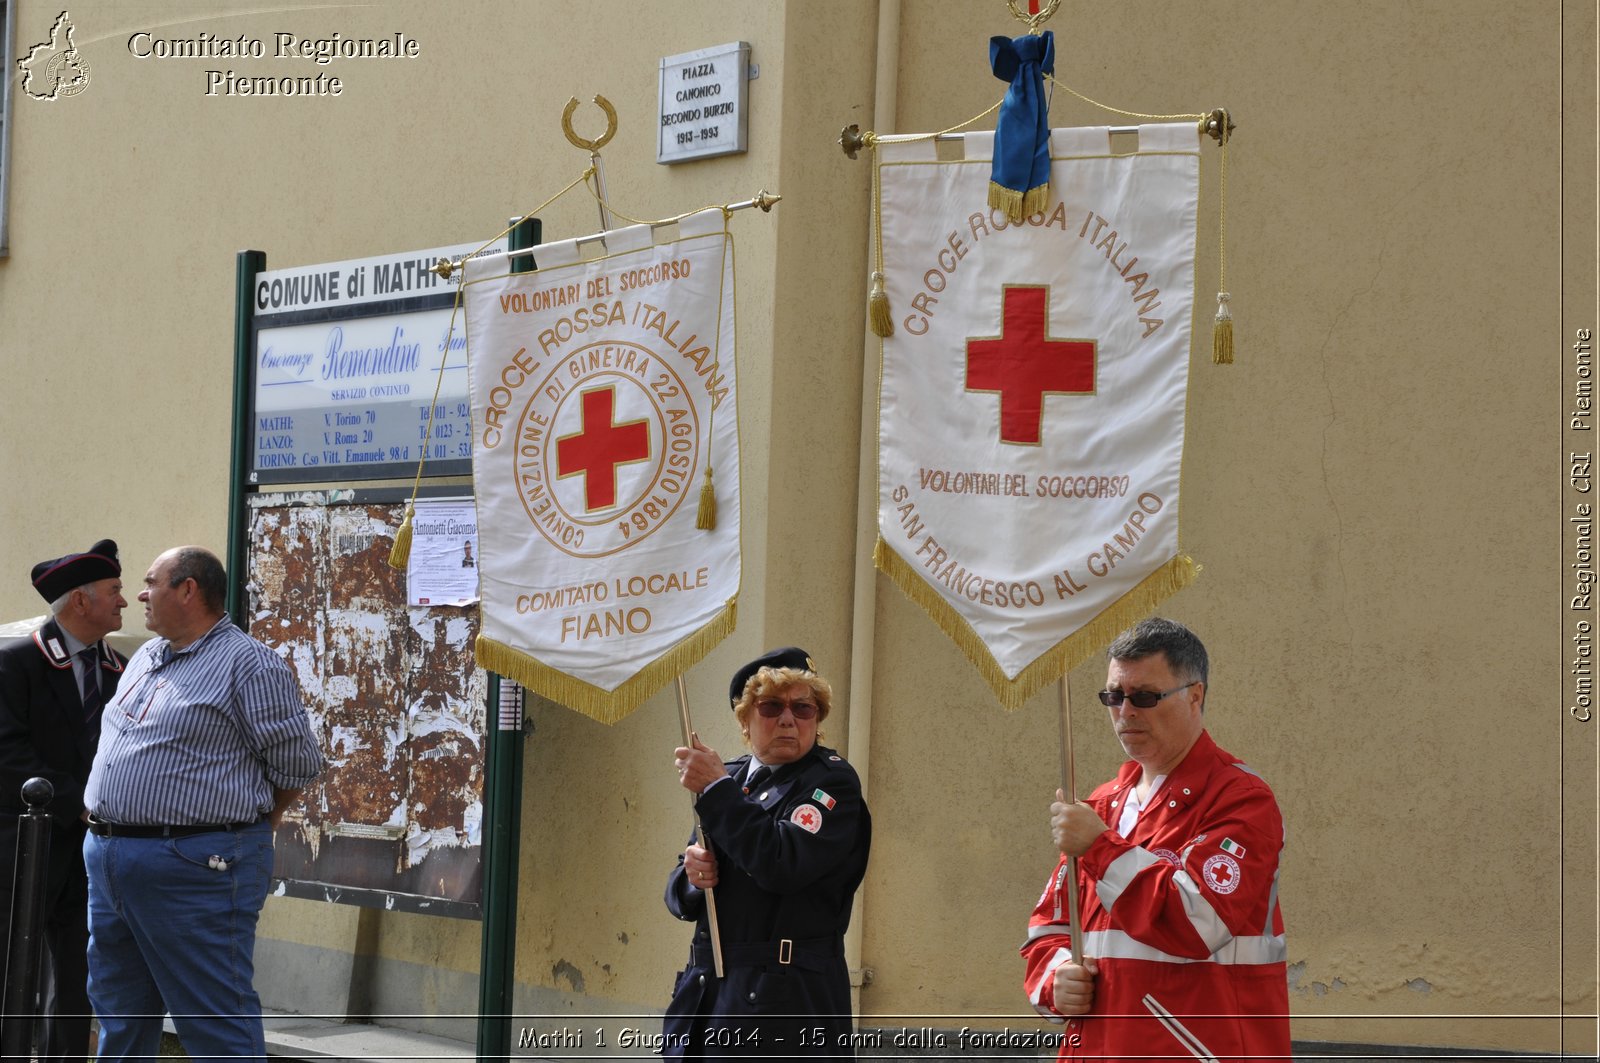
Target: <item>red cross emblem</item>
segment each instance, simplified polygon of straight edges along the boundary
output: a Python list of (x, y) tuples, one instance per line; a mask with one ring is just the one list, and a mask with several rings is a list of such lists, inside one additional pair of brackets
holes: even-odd
[(1205, 860), (1202, 871), (1206, 883), (1218, 894), (1230, 894), (1239, 887), (1239, 868), (1237, 862), (1230, 856), (1218, 853)]
[(792, 811), (790, 818), (795, 824), (808, 832), (815, 834), (820, 830), (822, 817), (820, 811), (814, 806), (810, 804), (802, 804)]
[(1002, 334), (998, 337), (967, 339), (967, 391), (1000, 393), (1000, 440), (1006, 443), (1034, 445), (1040, 444), (1043, 396), (1047, 394), (1093, 394), (1095, 386), (1097, 344), (1095, 340), (1051, 339), (1048, 334), (1048, 288), (1041, 286), (1006, 286), (1003, 290)]
[(581, 473), (584, 477), (586, 511), (610, 508), (616, 504), (617, 484), (616, 466), (648, 459), (651, 453), (647, 422), (643, 419), (620, 424), (614, 423), (615, 390), (609, 386), (582, 392), (581, 397), (582, 430), (557, 439), (557, 473), (563, 478)]

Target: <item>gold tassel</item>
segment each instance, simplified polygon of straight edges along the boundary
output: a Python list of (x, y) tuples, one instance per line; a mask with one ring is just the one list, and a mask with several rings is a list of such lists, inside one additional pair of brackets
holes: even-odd
[(409, 555), (412, 543), (412, 519), (415, 505), (408, 502), (405, 515), (395, 537), (388, 560), (389, 566), (403, 571), (408, 567)]
[(717, 507), (712, 475), (712, 466), (708, 463), (705, 474), (700, 495), (696, 524), (697, 529), (704, 530), (711, 530), (716, 527)]
[(1231, 296), (1226, 292), (1218, 292), (1218, 306), (1214, 326), (1213, 363), (1219, 365), (1234, 363), (1233, 321), (1228, 304)]
[(1228, 167), (1229, 115), (1220, 109), (1212, 114), (1219, 134), (1220, 153), (1219, 164), (1218, 252), (1219, 256), (1218, 283), (1218, 307), (1215, 318), (1213, 340), (1213, 364), (1230, 366), (1234, 361), (1233, 319), (1228, 305), (1230, 296), (1227, 290), (1226, 225), (1226, 194)]
[(869, 314), (872, 331), (881, 338), (887, 338), (893, 335), (894, 330), (888, 297), (885, 288), (885, 278), (881, 271), (874, 270), (871, 275), (871, 287), (869, 299)]

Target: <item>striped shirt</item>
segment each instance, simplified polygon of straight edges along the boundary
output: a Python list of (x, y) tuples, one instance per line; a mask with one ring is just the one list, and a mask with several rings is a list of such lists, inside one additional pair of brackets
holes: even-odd
[(183, 825), (252, 822), (272, 809), (275, 789), (303, 788), (321, 773), (324, 763), (291, 670), (274, 652), (239, 629), (225, 616), (203, 636), (183, 649), (174, 651), (167, 639), (154, 639), (142, 646), (129, 662), (115, 696), (104, 708), (101, 737), (85, 793), (85, 807), (100, 820), (126, 825)]

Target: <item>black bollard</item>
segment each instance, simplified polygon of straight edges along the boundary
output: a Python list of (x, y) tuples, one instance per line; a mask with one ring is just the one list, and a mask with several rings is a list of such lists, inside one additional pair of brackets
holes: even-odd
[(20, 793), (29, 810), (19, 817), (10, 940), (7, 956), (3, 1001), (4, 1022), (0, 1024), (0, 1055), (7, 1059), (30, 1059), (37, 1014), (37, 991), (43, 951), (43, 897), (46, 887), (52, 823), (45, 809), (54, 794), (51, 782), (37, 777), (27, 780)]

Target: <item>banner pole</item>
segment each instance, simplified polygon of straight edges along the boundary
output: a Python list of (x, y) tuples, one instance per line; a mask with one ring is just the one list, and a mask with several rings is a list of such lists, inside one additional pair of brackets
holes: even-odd
[[(1075, 804), (1077, 800), (1071, 719), (1071, 703), (1069, 673), (1064, 671), (1059, 680), (1061, 750), (1062, 790), (1069, 804)], [(1068, 896), (1071, 961), (1076, 965), (1082, 965), (1082, 938), (1079, 909), (1079, 894), (1077, 858), (1068, 856)]]
[(595, 173), (595, 185), (601, 232), (607, 231), (612, 227), (607, 203), (603, 161), (597, 148), (591, 150), (591, 164)]
[[(714, 888), (708, 887), (704, 890), (714, 963), (714, 972), (718, 978), (724, 977), (724, 969), (717, 912), (715, 902)], [(684, 745), (689, 746), (694, 735), (690, 714), (686, 684), (681, 672), (675, 678)], [(708, 848), (712, 845), (696, 811), (695, 818), (695, 829), (702, 845)], [(691, 805), (696, 796), (691, 794)]]

